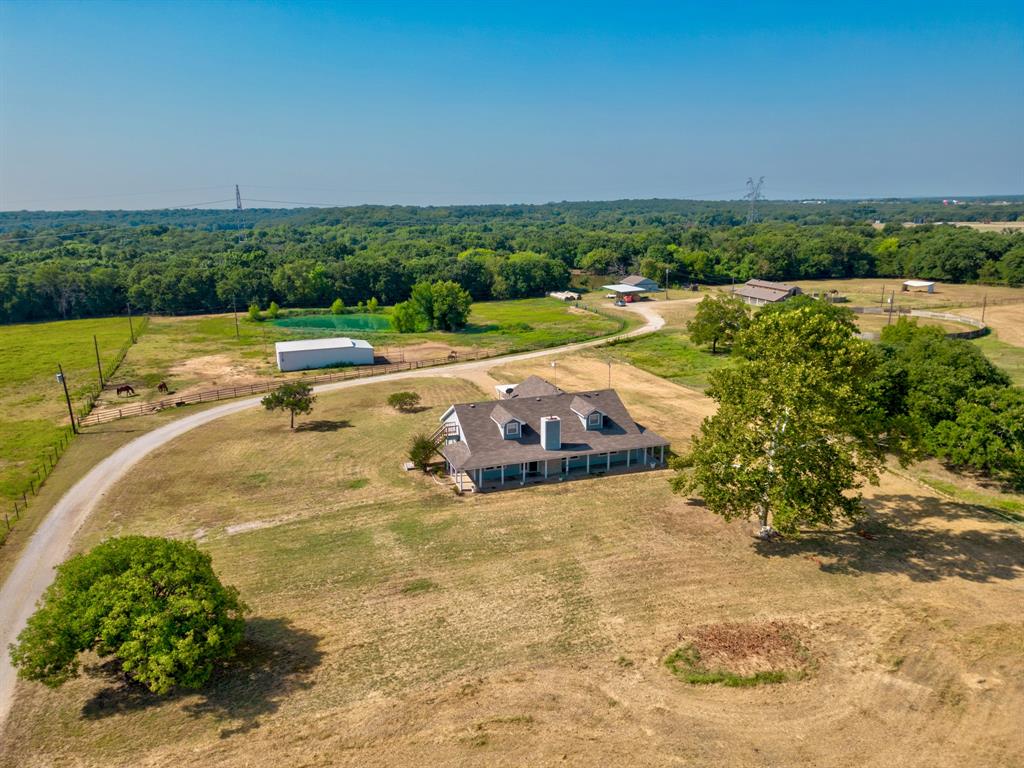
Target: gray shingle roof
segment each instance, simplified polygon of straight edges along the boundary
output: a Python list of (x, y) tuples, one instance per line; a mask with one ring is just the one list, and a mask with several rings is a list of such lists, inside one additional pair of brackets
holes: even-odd
[(600, 410), (595, 404), (594, 406), (592, 399), (588, 399), (577, 395), (572, 400), (570, 404), (570, 409), (581, 416), (585, 418), (591, 414)]
[[(648, 447), (668, 446), (667, 440), (635, 422), (613, 389), (574, 393), (563, 393), (553, 395), (453, 405), (462, 430), (463, 441), (450, 443), (440, 451), (457, 470), (468, 470), (533, 461)], [(540, 419), (545, 416), (558, 416), (561, 420), (561, 449), (545, 450), (540, 443)], [(605, 413), (604, 426), (598, 430), (587, 430), (571, 406), (577, 400)], [(494, 412), (499, 407), (524, 424), (519, 438), (504, 439), (500, 430), (495, 428)]]
[(510, 394), (509, 398), (546, 396), (564, 393), (561, 389), (544, 379), (536, 375), (531, 375), (526, 379), (515, 387)]

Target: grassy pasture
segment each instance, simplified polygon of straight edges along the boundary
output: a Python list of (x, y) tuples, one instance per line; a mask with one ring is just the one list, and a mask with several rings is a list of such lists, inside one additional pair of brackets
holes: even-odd
[[(334, 327), (332, 315), (309, 315), (287, 319), (287, 323), (306, 323), (287, 327), (268, 321), (256, 323), (240, 315), (237, 339), (233, 315), (221, 315), (174, 318), (157, 317), (152, 319), (151, 332), (129, 353), (118, 380), (130, 381), (144, 399), (158, 399), (155, 387), (164, 380), (177, 392), (251, 383), (271, 377), (285, 377), (276, 370), (273, 345), (277, 341), (348, 333), (369, 340), (380, 353), (414, 359), (418, 351), (420, 357), (444, 357), (451, 350), (484, 349), (511, 351), (553, 346), (608, 335), (637, 322), (633, 316), (624, 313), (621, 319), (580, 311), (555, 300), (547, 298), (473, 304), (468, 327), (459, 333), (438, 332), (407, 334), (362, 331)], [(108, 392), (104, 402), (117, 403), (114, 393)], [(353, 316), (340, 315), (341, 321)]]
[[(57, 764), (92, 765), (546, 765), (780, 764), (977, 766), (1014, 764), (1024, 752), (1017, 714), (1024, 702), (1019, 593), (1024, 571), (1021, 530), (968, 505), (947, 503), (903, 479), (890, 477), (870, 495), (872, 539), (847, 531), (785, 544), (756, 545), (746, 525), (726, 525), (695, 504), (671, 494), (662, 471), (460, 498), (420, 474), (399, 470), (409, 434), (431, 427), (449, 402), (481, 397), (480, 389), (458, 378), (439, 377), (410, 383), (369, 385), (322, 396), (301, 430), (291, 433), (281, 415), (250, 411), (207, 425), (155, 453), (107, 495), (76, 541), (83, 548), (109, 535), (138, 532), (196, 538), (253, 609), (243, 658), (219, 674), (209, 690), (160, 700), (139, 692), (102, 669), (56, 690), (22, 684), (3, 738), (2, 766)], [(690, 686), (665, 667), (666, 659), (701, 627), (779, 621), (798, 632), (812, 670), (802, 678), (763, 687)], [(638, 418), (677, 442), (685, 440), (708, 407), (699, 394), (616, 365), (616, 385)], [(556, 370), (562, 387), (592, 386), (606, 374), (601, 360), (567, 355)], [(398, 415), (383, 402), (398, 387), (420, 391), (426, 411)], [(527, 360), (494, 372), (499, 379), (540, 371), (545, 363)]]
[(58, 362), (63, 366), (75, 409), (98, 378), (93, 336), (97, 336), (102, 360), (106, 365), (129, 338), (128, 320), (121, 318), (100, 319), (0, 326), (0, 345), (4, 350), (4, 363), (0, 368), (0, 503), (5, 505), (22, 492), (42, 453), (57, 440), (69, 423), (62, 386), (55, 379)]

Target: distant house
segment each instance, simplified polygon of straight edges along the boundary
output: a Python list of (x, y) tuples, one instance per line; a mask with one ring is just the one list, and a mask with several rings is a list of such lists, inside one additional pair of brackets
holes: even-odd
[(631, 275), (622, 279), (620, 283), (640, 288), (646, 292), (657, 292), (661, 290), (658, 284), (652, 279), (637, 275)]
[(280, 342), (275, 344), (277, 363), (280, 371), (294, 371), (335, 366), (347, 364), (358, 365), (371, 365), (374, 361), (374, 351), (372, 346), (364, 340), (338, 337), (323, 339), (314, 339)]
[(441, 417), (441, 425), (435, 436), (448, 473), (460, 489), (479, 491), (494, 490), (539, 482), (572, 479), (600, 474), (628, 472), (664, 466), (668, 441), (635, 422), (613, 389), (569, 393), (538, 377), (531, 377), (520, 384), (499, 388), (500, 400), (452, 405)]
[(644, 293), (656, 292), (662, 290), (656, 282), (648, 278), (637, 275), (631, 275), (624, 278), (617, 283), (601, 286), (605, 289), (617, 295), (617, 298), (630, 302), (636, 297)]
[(799, 287), (782, 283), (755, 279), (752, 279), (734, 290), (734, 295), (750, 305), (759, 306), (781, 302), (791, 297), (803, 293)]

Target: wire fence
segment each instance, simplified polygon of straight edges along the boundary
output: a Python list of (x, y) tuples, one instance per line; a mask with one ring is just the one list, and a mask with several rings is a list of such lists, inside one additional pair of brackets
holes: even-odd
[[(0, 531), (0, 545), (5, 542), (15, 523), (19, 521), (27, 509), (30, 499), (36, 496), (73, 440), (75, 433), (71, 426), (66, 426), (60, 433), (59, 438), (42, 452), (26, 483), (21, 488), (20, 499), (16, 496), (12, 503), (12, 507), (4, 510), (4, 526)], [(109, 381), (123, 361), (133, 343), (148, 328), (149, 317), (141, 317), (134, 331), (134, 340), (131, 336), (102, 367), (101, 373), (104, 381)], [(87, 419), (101, 393), (101, 389), (97, 381), (86, 387), (75, 411), (75, 417), (80, 426)]]
[(36, 496), (47, 479), (70, 444), (74, 436), (73, 431), (69, 425), (60, 433), (60, 437), (41, 454), (39, 462), (35, 467), (29, 477), (28, 483), (24, 486), (20, 494), (20, 500), (16, 497), (12, 503), (12, 508), (4, 511), (4, 528), (0, 530), (0, 545), (4, 542), (15, 524), (25, 512), (29, 504), (29, 499)]

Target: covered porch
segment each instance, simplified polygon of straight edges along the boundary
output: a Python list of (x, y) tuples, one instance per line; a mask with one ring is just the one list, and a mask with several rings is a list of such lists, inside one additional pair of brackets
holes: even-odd
[(446, 461), (445, 465), (447, 473), (457, 488), (463, 491), (489, 491), (507, 489), (545, 482), (561, 482), (589, 477), (657, 469), (666, 465), (666, 445), (651, 447), (575, 455), (567, 455), (557, 458), (466, 470), (459, 470)]

